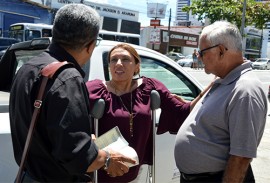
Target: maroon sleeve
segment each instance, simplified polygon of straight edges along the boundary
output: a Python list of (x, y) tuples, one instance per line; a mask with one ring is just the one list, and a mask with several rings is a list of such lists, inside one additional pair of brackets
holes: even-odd
[(103, 98), (103, 95), (105, 91), (105, 87), (102, 81), (102, 80), (97, 79), (95, 80), (87, 81), (86, 84), (87, 89), (89, 93), (90, 108), (90, 112), (91, 111), (94, 105), (95, 101), (101, 98)]
[(171, 96), (171, 92), (167, 89), (165, 85), (159, 81), (155, 79), (149, 79), (149, 83), (153, 84), (153, 89), (158, 91), (161, 101), (161, 105), (160, 107), (162, 111), (160, 116), (157, 134), (162, 134), (168, 131), (172, 134), (177, 134), (178, 130), (182, 124), (189, 114), (190, 112), (190, 103), (183, 103), (176, 99), (175, 97)]

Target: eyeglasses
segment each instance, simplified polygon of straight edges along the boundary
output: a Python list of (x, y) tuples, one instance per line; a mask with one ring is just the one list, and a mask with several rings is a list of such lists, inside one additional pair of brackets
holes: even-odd
[(98, 46), (100, 43), (102, 39), (101, 37), (97, 37), (96, 41), (96, 45), (94, 46)]
[[(217, 44), (217, 45), (206, 48), (202, 50), (199, 50), (198, 52), (200, 57), (203, 57), (203, 52), (210, 49), (214, 48), (220, 45), (221, 44)], [(227, 49), (227, 48), (226, 47), (226, 49)]]

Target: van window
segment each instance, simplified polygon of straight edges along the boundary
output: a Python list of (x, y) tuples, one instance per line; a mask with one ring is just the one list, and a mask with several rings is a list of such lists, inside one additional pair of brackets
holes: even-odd
[(123, 42), (127, 42), (128, 40), (127, 36), (116, 36), (116, 41)]
[(105, 40), (110, 40), (115, 41), (115, 36), (113, 35), (108, 35), (102, 34), (104, 35), (98, 35)]
[(141, 64), (141, 68), (140, 75), (152, 78), (154, 78), (160, 81), (173, 93), (183, 97), (185, 99), (190, 101), (194, 99), (199, 93), (199, 91), (197, 91), (197, 88), (187, 77), (171, 66), (161, 62), (161, 61), (150, 58), (145, 57), (141, 57), (142, 62)]
[(50, 29), (42, 29), (42, 37), (52, 37), (52, 30)]
[(128, 42), (136, 45), (139, 45), (140, 42), (139, 38), (129, 37), (128, 38)]
[(41, 37), (41, 32), (38, 30), (26, 30), (25, 36), (25, 40), (32, 40), (32, 39)]

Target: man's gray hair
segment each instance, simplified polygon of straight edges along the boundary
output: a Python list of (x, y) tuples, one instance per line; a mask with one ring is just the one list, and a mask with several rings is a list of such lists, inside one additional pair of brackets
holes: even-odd
[(202, 37), (207, 41), (209, 41), (211, 45), (212, 46), (220, 44), (231, 50), (240, 51), (242, 51), (242, 37), (238, 28), (233, 24), (226, 21), (217, 21), (212, 24), (207, 26), (203, 29), (201, 34), (200, 37), (200, 41)]
[(76, 50), (81, 49), (92, 41), (97, 37), (99, 31), (100, 21), (100, 17), (98, 13), (92, 8), (88, 6), (81, 4), (69, 4), (62, 7), (57, 11), (54, 22), (53, 29), (53, 42), (60, 44), (67, 48)]

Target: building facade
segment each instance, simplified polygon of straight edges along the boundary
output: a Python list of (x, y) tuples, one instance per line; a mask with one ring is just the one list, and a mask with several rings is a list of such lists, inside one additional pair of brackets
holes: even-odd
[(68, 3), (77, 3), (84, 2), (82, 3), (91, 7), (97, 11), (100, 14), (101, 18), (101, 29), (103, 30), (119, 32), (138, 34), (140, 34), (140, 22), (138, 22), (139, 16), (139, 12), (137, 11), (127, 9), (114, 6), (107, 4), (103, 4), (90, 1), (68, 0), (70, 1), (64, 0), (60, 0), (56, 1), (51, 1), (51, 8), (56, 9), (58, 9), (64, 5)]
[(171, 51), (181, 53), (185, 55), (191, 54), (193, 52), (194, 48), (198, 48), (199, 31), (200, 32), (202, 28), (203, 27), (189, 27), (189, 28), (185, 26), (172, 26), (169, 31), (167, 26), (159, 26), (155, 27), (145, 27), (141, 28), (141, 45), (149, 48), (159, 52), (165, 54)]
[(10, 25), (14, 23), (24, 22), (29, 23), (39, 23), (52, 24), (54, 19), (55, 14), (57, 10), (66, 4), (73, 3), (82, 3), (87, 5), (93, 8), (100, 14), (101, 18), (101, 29), (103, 30), (119, 32), (136, 34), (140, 34), (140, 22), (138, 22), (139, 16), (139, 12), (106, 4), (97, 3), (88, 1), (70, 0), (8, 0), (0, 0), (0, 37), (8, 37), (8, 30)]
[(253, 27), (246, 27), (244, 30), (244, 34), (246, 35), (243, 39), (243, 55), (247, 58), (253, 61), (254, 60), (257, 58), (263, 58), (267, 57), (267, 53), (268, 37), (268, 32), (264, 30), (260, 30)]
[(178, 26), (190, 26), (191, 23), (189, 19), (190, 16), (189, 13), (181, 11), (183, 10), (181, 9), (185, 6), (190, 6), (191, 0), (177, 0), (176, 9), (176, 13), (175, 24)]
[(52, 15), (50, 12), (50, 8), (47, 7), (40, 4), (32, 4), (24, 1), (18, 0), (1, 0), (0, 3), (0, 37), (8, 37), (9, 26), (14, 23), (23, 22), (36, 23), (40, 23), (51, 24), (52, 22)]

